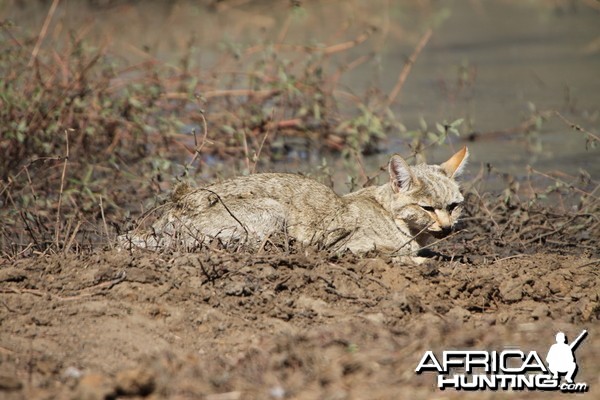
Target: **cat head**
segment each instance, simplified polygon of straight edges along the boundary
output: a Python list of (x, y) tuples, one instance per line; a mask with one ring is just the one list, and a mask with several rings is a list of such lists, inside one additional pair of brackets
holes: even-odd
[(393, 155), (389, 163), (390, 184), (393, 192), (391, 204), (391, 210), (396, 220), (403, 225), (408, 224), (412, 234), (427, 233), (437, 238), (442, 238), (451, 233), (463, 210), (463, 197), (455, 180), (463, 171), (469, 155), (467, 147), (465, 146), (445, 162), (439, 165), (432, 165), (422, 164), (410, 167), (400, 155)]

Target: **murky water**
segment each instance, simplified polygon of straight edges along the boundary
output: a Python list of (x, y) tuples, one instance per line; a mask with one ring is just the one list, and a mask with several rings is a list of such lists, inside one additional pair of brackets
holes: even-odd
[[(408, 130), (418, 129), (421, 118), (430, 124), (465, 118), (464, 132), (482, 134), (470, 145), (472, 157), (469, 175), (474, 176), (486, 163), (519, 176), (525, 176), (527, 164), (542, 172), (560, 171), (575, 176), (580, 169), (587, 170), (594, 179), (600, 179), (600, 149), (586, 150), (584, 134), (570, 130), (567, 124), (555, 117), (544, 123), (538, 135), (510, 131), (530, 117), (532, 107), (538, 110), (558, 110), (569, 119), (597, 135), (600, 127), (600, 6), (593, 2), (487, 1), (412, 2), (408, 1), (306, 1), (301, 10), (290, 13), (289, 2), (249, 1), (221, 1), (212, 9), (183, 1), (165, 2), (89, 2), (100, 6), (88, 7), (77, 1), (60, 1), (43, 45), (56, 46), (70, 29), (87, 37), (89, 42), (108, 45), (113, 56), (137, 62), (151, 58), (176, 66), (194, 37), (191, 53), (192, 65), (207, 68), (214, 64), (223, 46), (240, 47), (267, 42), (316, 45), (340, 43), (358, 36), (371, 24), (379, 29), (367, 40), (332, 60), (338, 66), (366, 55), (375, 55), (343, 76), (340, 86), (344, 91), (361, 95), (367, 87), (376, 87), (385, 92), (395, 85), (400, 70), (426, 28), (432, 25), (433, 35), (414, 65), (400, 95), (392, 108)], [(7, 1), (0, 5), (0, 19), (12, 19), (20, 29), (36, 33), (41, 27), (51, 2), (25, 2)], [(399, 132), (390, 136), (383, 154), (365, 158), (365, 167), (369, 173), (385, 163), (390, 152), (408, 153), (406, 135)], [(357, 163), (329, 160), (331, 167), (339, 172), (341, 184), (335, 186), (344, 191), (344, 176), (357, 174)], [(277, 167), (286, 170), (314, 170), (322, 159), (313, 153), (308, 162), (299, 159)], [(430, 161), (442, 161), (463, 143), (456, 140), (447, 148), (435, 148), (428, 152)]]

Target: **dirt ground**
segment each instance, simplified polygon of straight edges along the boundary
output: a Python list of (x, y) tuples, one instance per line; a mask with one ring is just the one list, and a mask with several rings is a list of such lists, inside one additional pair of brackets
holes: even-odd
[[(160, 254), (142, 251), (127, 252), (107, 248), (89, 253), (30, 257), (4, 264), (0, 270), (0, 397), (4, 399), (109, 399), (117, 398), (182, 399), (356, 399), (500, 397), (504, 392), (467, 392), (437, 389), (435, 373), (415, 374), (414, 370), (426, 350), (465, 349), (499, 350), (517, 347), (526, 352), (536, 350), (544, 359), (557, 331), (564, 331), (570, 341), (586, 328), (590, 334), (576, 351), (579, 370), (576, 381), (589, 384), (588, 398), (598, 398), (600, 391), (600, 319), (597, 222), (579, 238), (563, 229), (561, 241), (525, 240), (526, 246), (506, 246), (501, 237), (484, 236), (484, 225), (473, 223), (441, 248), (443, 254), (461, 253), (460, 261), (434, 260), (423, 266), (396, 266), (384, 258), (323, 255), (306, 248), (285, 252), (275, 249), (256, 254), (221, 251)], [(516, 397), (557, 398), (567, 396), (559, 392), (518, 392)], [(484, 246), (475, 238), (479, 237), (490, 245)], [(566, 242), (581, 243), (579, 248)]]
[[(553, 399), (574, 396), (557, 392), (472, 392), (437, 389), (437, 374), (414, 372), (426, 350), (537, 351), (544, 360), (559, 330), (571, 341), (586, 329), (588, 335), (575, 351), (579, 369), (575, 380), (589, 385), (582, 397), (600, 399), (600, 184), (597, 180), (598, 116), (595, 64), (598, 57), (597, 2), (538, 2), (525, 14), (522, 2), (448, 2), (339, 2), (261, 2), (239, 1), (180, 2), (98, 1), (78, 2), (0, 2), (0, 68), (2, 72), (0, 110), (0, 400), (43, 399), (95, 400), (106, 399), (444, 399), (505, 397)], [(340, 188), (370, 184), (387, 169), (378, 156), (398, 151), (417, 159), (459, 144), (481, 149), (464, 185), (466, 210), (460, 232), (432, 246), (433, 258), (423, 266), (398, 265), (377, 256), (334, 255), (286, 245), (252, 253), (214, 248), (197, 252), (116, 250), (115, 239), (145, 217), (179, 182), (204, 183), (251, 171), (302, 171)]]

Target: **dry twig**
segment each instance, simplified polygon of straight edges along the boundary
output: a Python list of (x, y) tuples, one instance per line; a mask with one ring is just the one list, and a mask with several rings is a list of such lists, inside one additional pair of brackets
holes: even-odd
[(33, 66), (35, 60), (39, 51), (41, 44), (47, 33), (48, 28), (51, 21), (55, 13), (57, 7), (60, 0), (53, 0), (50, 8), (48, 14), (47, 14), (42, 27), (39, 35), (31, 55), (31, 58), (28, 65), (29, 67)]
[(417, 45), (407, 61), (404, 65), (399, 75), (396, 83), (394, 87), (388, 96), (385, 103), (385, 107), (389, 107), (396, 99), (399, 95), (410, 72), (416, 60), (430, 39), (433, 33), (432, 29), (428, 29), (418, 42)]
[(62, 195), (63, 195), (66, 172), (69, 156), (69, 143), (68, 130), (65, 130), (66, 148), (66, 155), (65, 153), (61, 178), (57, 211), (55, 225), (55, 243), (58, 250), (59, 245), (60, 227), (60, 219), (62, 200)]

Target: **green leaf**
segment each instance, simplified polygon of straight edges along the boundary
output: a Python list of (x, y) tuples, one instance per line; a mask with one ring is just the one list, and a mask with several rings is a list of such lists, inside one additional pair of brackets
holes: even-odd
[(229, 125), (223, 125), (222, 124), (221, 129), (225, 134), (230, 135), (234, 135), (236, 131), (234, 128)]
[(139, 100), (134, 97), (130, 97), (129, 100), (129, 104), (135, 108), (137, 109), (141, 109), (142, 108), (142, 104)]
[(441, 134), (445, 134), (446, 130), (444, 126), (442, 124), (438, 123), (436, 123), (436, 128)]
[(450, 123), (450, 127), (452, 128), (456, 128), (460, 126), (464, 121), (464, 119), (462, 118), (460, 118)]
[(420, 117), (419, 121), (420, 127), (422, 131), (422, 132), (426, 132), (428, 127), (426, 122), (423, 117)]
[(539, 116), (535, 119), (535, 124), (536, 130), (540, 130), (542, 127), (543, 123), (543, 119)]
[(440, 136), (433, 132), (427, 132), (427, 137), (433, 142), (437, 142), (439, 140)]
[(25, 139), (25, 136), (23, 132), (19, 131), (17, 131), (16, 134), (16, 138), (19, 143), (23, 143)]
[(18, 125), (17, 127), (17, 131), (23, 133), (25, 133), (26, 132), (27, 124), (26, 120), (21, 120)]

